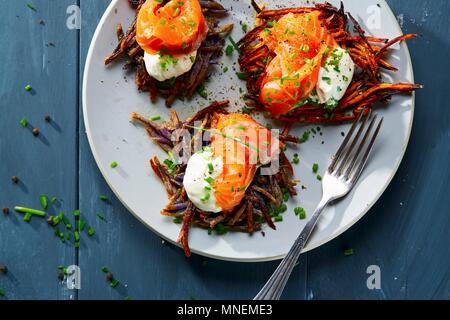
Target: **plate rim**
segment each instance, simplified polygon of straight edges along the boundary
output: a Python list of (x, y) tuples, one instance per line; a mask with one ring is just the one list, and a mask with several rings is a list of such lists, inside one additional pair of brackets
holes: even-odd
[[(181, 248), (180, 244), (170, 239), (148, 224), (137, 214), (130, 208), (114, 187), (107, 177), (106, 171), (103, 168), (94, 144), (88, 119), (89, 119), (86, 103), (87, 99), (87, 87), (88, 79), (87, 75), (93, 56), (94, 45), (97, 41), (100, 34), (100, 30), (102, 26), (119, 0), (112, 0), (108, 6), (100, 19), (90, 43), (83, 71), (82, 96), (82, 100), (83, 120), (86, 134), (91, 151), (97, 166), (109, 187), (120, 202), (137, 220), (161, 238)], [(375, 205), (391, 183), (393, 179), (396, 175), (403, 160), (408, 147), (413, 127), (415, 111), (415, 92), (412, 92), (410, 97), (411, 103), (411, 115), (407, 130), (406, 137), (400, 153), (399, 159), (393, 168), (392, 173), (384, 185), (370, 203), (350, 222), (345, 225), (336, 233), (322, 239), (312, 246), (307, 246), (302, 252), (302, 254), (315, 249), (335, 239), (352, 227), (367, 214), (370, 209)], [(224, 261), (251, 263), (260, 262), (266, 262), (279, 260), (284, 258), (287, 253), (279, 255), (262, 258), (237, 258), (225, 257), (207, 253), (194, 249), (190, 249), (194, 253), (206, 257)], [(400, 45), (404, 49), (407, 60), (407, 66), (411, 71), (411, 82), (415, 82), (414, 70), (410, 53), (409, 48), (406, 42), (402, 42)], [(399, 35), (404, 34), (392, 9), (389, 5), (386, 0), (382, 0), (387, 9), (387, 12), (396, 23)]]

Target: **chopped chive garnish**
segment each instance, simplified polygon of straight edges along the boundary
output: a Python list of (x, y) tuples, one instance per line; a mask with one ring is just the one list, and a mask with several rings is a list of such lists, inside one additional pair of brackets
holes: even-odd
[(156, 121), (161, 119), (161, 116), (159, 115), (157, 115), (150, 118), (151, 121)]
[(33, 215), (34, 214), (29, 213), (25, 213), (23, 220), (26, 222), (29, 222), (31, 219)]
[(317, 177), (316, 177), (318, 181), (322, 181), (322, 177), (323, 176), (317, 175)]
[(64, 234), (57, 228), (55, 228), (54, 231), (55, 236), (59, 237), (60, 238), (64, 237)]
[(209, 186), (205, 186), (204, 189), (210, 191), (213, 189)]
[(71, 227), (70, 221), (64, 214), (63, 212), (60, 212), (58, 216), (58, 218), (62, 220), (64, 225), (66, 226), (66, 228), (70, 230), (72, 226)]
[(299, 156), (298, 154), (294, 154), (293, 163), (297, 165), (297, 163), (298, 165), (300, 161)]
[(286, 81), (290, 81), (288, 80), (292, 81), (297, 80), (299, 79), (299, 75), (298, 73), (294, 76), (286, 76), (279, 78), (275, 78), (272, 80), (279, 80), (281, 84), (283, 84), (285, 80)]
[(106, 220), (105, 216), (100, 213), (97, 213), (96, 215), (100, 220), (105, 221), (106, 221)]
[(296, 216), (297, 216), (302, 220), (306, 218), (306, 212), (304, 208), (300, 207), (296, 207), (295, 209), (294, 207), (294, 212)]
[(313, 173), (317, 173), (319, 169), (319, 165), (316, 163), (314, 163), (312, 167), (312, 169)]
[(281, 216), (275, 216), (274, 218), (275, 222), (279, 222), (283, 221), (283, 217)]
[(119, 284), (120, 282), (116, 279), (112, 279), (111, 284), (110, 284), (112, 288), (116, 288)]
[(214, 183), (214, 179), (212, 177), (209, 177), (205, 178), (205, 181), (209, 183), (210, 184)]
[(344, 255), (347, 256), (352, 256), (354, 254), (354, 250), (352, 248), (348, 248), (344, 250)]
[(75, 241), (78, 242), (80, 241), (80, 235), (78, 231), (75, 231), (74, 234)]
[(282, 213), (286, 212), (287, 208), (287, 205), (283, 203), (283, 205), (282, 203), (278, 209), (278, 212), (281, 213)]
[(233, 46), (236, 51), (240, 54), (242, 53), (241, 49), (239, 47), (232, 37), (230, 35), (229, 40)]
[(207, 231), (209, 236), (210, 235), (212, 234), (212, 229), (210, 228), (209, 227)]
[(14, 209), (16, 212), (21, 213), (25, 213), (23, 214), (29, 213), (33, 215), (41, 217), (45, 217), (46, 215), (47, 214), (43, 211), (30, 208), (28, 208), (16, 206)]
[(80, 219), (78, 226), (79, 231), (83, 231), (86, 225), (86, 221), (84, 219)]
[(202, 98), (207, 99), (208, 97), (208, 92), (206, 90), (204, 85), (202, 84), (198, 86), (197, 91), (197, 92)]
[(245, 114), (249, 114), (251, 113), (251, 109), (246, 106), (244, 106), (243, 108), (242, 106), (241, 113)]
[(32, 3), (27, 3), (27, 7), (32, 10), (35, 11), (37, 11), (35, 7), (34, 7)]
[(181, 224), (183, 221), (184, 220), (180, 217), (176, 217), (173, 219), (173, 223), (177, 224)]
[(163, 162), (166, 166), (170, 168), (173, 164), (173, 162), (171, 160), (167, 159), (166, 158)]
[(56, 197), (52, 197), (51, 200), (52, 204), (56, 204), (57, 202), (57, 198)]
[(322, 77), (322, 80), (326, 82), (327, 84), (331, 84), (331, 78), (327, 77)]
[(168, 151), (168, 155), (171, 159), (171, 160), (175, 165), (177, 162), (174, 155), (172, 151)]
[(210, 174), (214, 172), (214, 167), (212, 163), (208, 163), (208, 167), (209, 171)]
[(274, 19), (273, 21), (271, 21), (267, 22), (267, 25), (271, 27), (274, 27), (276, 22)]
[(54, 226), (58, 225), (60, 221), (60, 217), (59, 216), (55, 216), (54, 218), (53, 216), (52, 223), (53, 221), (53, 226)]
[(305, 131), (301, 137), (299, 139), (299, 143), (305, 143), (307, 140), (308, 142), (308, 140), (310, 136), (310, 131), (308, 130), (306, 131)]
[(305, 52), (309, 52), (310, 48), (308, 45), (302, 45), (301, 50)]
[(25, 88), (26, 91), (29, 92), (32, 90), (32, 86), (30, 85), (26, 85)]
[(200, 200), (203, 202), (205, 202), (209, 200), (210, 198), (210, 193), (206, 193)]
[(232, 45), (228, 45), (225, 49), (225, 52), (226, 56), (231, 56), (234, 50), (234, 47)]
[(101, 271), (104, 273), (108, 273), (109, 272), (108, 267), (104, 266), (101, 268)]
[(229, 69), (226, 65), (225, 67), (224, 65), (223, 70), (224, 73), (228, 72)]
[(236, 72), (236, 74), (238, 77), (238, 78), (242, 80), (246, 80), (248, 77), (248, 75), (244, 72)]
[(215, 228), (216, 233), (221, 235), (227, 233), (228, 229), (221, 223), (218, 223)]
[(91, 226), (90, 226), (87, 231), (88, 234), (91, 238), (95, 233), (95, 229)]
[(41, 195), (40, 198), (40, 203), (43, 210), (47, 210), (48, 206), (48, 197), (45, 195)]
[(241, 28), (242, 26), (242, 30), (245, 34), (247, 32), (248, 28), (247, 24), (243, 23), (245, 24), (242, 24)]
[(101, 201), (108, 201), (108, 197), (105, 195), (100, 195), (100, 197), (99, 197)]
[(111, 161), (110, 167), (112, 168), (116, 168), (118, 165), (119, 164), (115, 161), (113, 161), (112, 163)]
[(24, 127), (26, 127), (28, 124), (28, 122), (26, 118), (24, 117), (23, 117), (20, 122), (20, 124)]
[(80, 210), (75, 210), (74, 209), (73, 214), (75, 217), (79, 217), (80, 215)]

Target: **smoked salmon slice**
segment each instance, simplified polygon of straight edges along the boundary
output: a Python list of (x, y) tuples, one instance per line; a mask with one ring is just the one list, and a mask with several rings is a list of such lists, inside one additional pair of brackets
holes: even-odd
[(249, 116), (245, 114), (231, 113), (233, 114), (215, 114), (212, 123), (213, 133), (211, 139), (211, 149), (215, 157), (222, 157), (223, 165), (223, 169), (221, 175), (216, 179), (212, 185), (214, 189), (216, 201), (216, 206), (220, 207), (224, 212), (230, 211), (240, 203), (245, 195), (246, 190), (252, 182), (257, 170), (260, 165), (269, 163), (275, 156), (279, 150), (277, 140), (271, 136), (271, 131), (264, 127)]
[(338, 45), (323, 23), (319, 18), (319, 11), (301, 14), (289, 13), (275, 22), (271, 22), (272, 28), (267, 28), (261, 33), (261, 37), (264, 42), (276, 55), (268, 65), (261, 86), (260, 101), (265, 105), (274, 117), (286, 114), (294, 108), (301, 105), (310, 95), (317, 84), (319, 72), (323, 62), (327, 57), (329, 52)]
[(137, 17), (136, 34), (136, 39), (140, 46), (146, 51), (150, 53), (156, 53), (159, 51), (163, 51), (168, 54), (184, 54), (192, 52), (198, 49), (203, 41), (206, 37), (208, 30), (205, 18), (203, 14), (201, 6), (198, 0), (173, 0), (166, 2), (154, 0), (147, 0), (143, 5)]

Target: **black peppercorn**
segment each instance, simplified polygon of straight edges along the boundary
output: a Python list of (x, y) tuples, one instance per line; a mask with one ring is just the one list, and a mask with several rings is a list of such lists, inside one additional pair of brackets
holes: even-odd
[(8, 271), (8, 267), (7, 269), (6, 265), (0, 264), (0, 273), (6, 274)]
[(109, 271), (106, 275), (106, 279), (110, 282), (114, 279), (113, 274), (110, 272)]

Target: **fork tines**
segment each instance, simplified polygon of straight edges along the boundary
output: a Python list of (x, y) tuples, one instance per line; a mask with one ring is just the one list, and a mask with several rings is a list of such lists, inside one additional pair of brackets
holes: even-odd
[[(363, 109), (358, 117), (355, 121), (333, 159), (332, 163), (328, 169), (329, 173), (342, 178), (351, 182), (356, 181), (361, 173), (367, 161), (376, 139), (384, 119), (382, 116), (374, 132), (372, 132), (376, 122), (378, 115), (376, 114), (372, 116), (371, 110)], [(368, 121), (370, 121), (368, 128), (366, 129)]]

